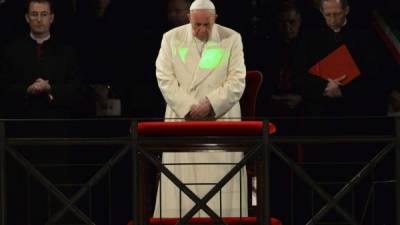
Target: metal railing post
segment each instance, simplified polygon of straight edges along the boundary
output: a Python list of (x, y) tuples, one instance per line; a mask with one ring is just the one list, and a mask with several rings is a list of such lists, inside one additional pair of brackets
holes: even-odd
[(263, 198), (264, 212), (261, 212), (261, 224), (271, 225), (270, 224), (270, 200), (271, 202), (270, 195), (270, 175), (269, 177), (270, 169), (270, 162), (269, 131), (269, 121), (264, 119), (263, 124), (263, 138), (264, 150), (262, 155), (263, 159), (263, 175), (264, 173), (263, 180)]
[(139, 225), (140, 217), (141, 217), (140, 213), (139, 198), (138, 167), (138, 154), (137, 156), (138, 150), (137, 142), (138, 132), (138, 124), (137, 120), (132, 121), (131, 129), (131, 133), (132, 165), (132, 214), (133, 224), (135, 225)]
[(0, 225), (6, 225), (6, 177), (5, 168), (6, 170), (5, 163), (5, 154), (6, 150), (5, 145), (6, 140), (5, 135), (5, 123), (4, 121), (0, 121)]
[(396, 222), (394, 222), (398, 225), (400, 225), (400, 117), (396, 116), (398, 117), (395, 117), (396, 137), (396, 147), (395, 158), (396, 156), (395, 165), (396, 163), (395, 168), (396, 183), (395, 192), (396, 199), (395, 203), (396, 207), (395, 211), (396, 219), (395, 217)]

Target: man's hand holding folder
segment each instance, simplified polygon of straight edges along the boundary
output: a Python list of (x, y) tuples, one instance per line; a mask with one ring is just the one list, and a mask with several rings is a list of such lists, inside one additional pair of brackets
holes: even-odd
[(343, 85), (342, 81), (346, 79), (347, 77), (346, 75), (342, 75), (341, 77), (334, 79), (328, 78), (328, 82), (327, 86), (324, 91), (323, 95), (326, 96), (333, 98), (338, 97), (342, 97), (342, 93), (340, 87), (340, 86), (344, 86)]
[[(308, 71), (311, 74), (322, 78), (328, 81), (327, 89), (330, 83), (332, 83), (331, 86), (334, 85), (335, 81), (340, 83), (340, 85), (346, 85), (356, 78), (360, 75), (360, 71), (358, 67), (348, 49), (346, 45), (342, 45), (324, 58), (311, 67)], [(344, 74), (346, 76), (343, 78)]]

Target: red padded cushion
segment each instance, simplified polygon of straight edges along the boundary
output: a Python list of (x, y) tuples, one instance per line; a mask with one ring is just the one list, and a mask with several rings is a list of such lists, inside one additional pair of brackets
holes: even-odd
[[(263, 121), (183, 121), (181, 122), (140, 122), (138, 125), (138, 134), (142, 136), (261, 136), (263, 133)], [(269, 123), (269, 134), (275, 133), (276, 129), (275, 124)]]
[[(242, 224), (247, 225), (256, 225), (258, 224), (255, 217), (244, 217), (240, 219), (239, 217), (227, 217), (222, 219), (229, 225), (238, 225)], [(178, 218), (163, 218), (160, 222), (160, 218), (150, 218), (150, 225), (154, 225), (161, 224), (161, 221), (163, 225), (174, 225), (178, 222)], [(212, 224), (212, 219), (208, 218), (192, 218), (189, 223), (192, 224)], [(271, 218), (271, 225), (282, 225), (282, 223), (278, 220), (274, 218)], [(133, 225), (132, 221), (127, 225)]]

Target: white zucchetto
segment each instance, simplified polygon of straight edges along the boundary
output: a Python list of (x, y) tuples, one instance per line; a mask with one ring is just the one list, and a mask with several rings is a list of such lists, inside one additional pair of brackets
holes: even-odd
[(215, 10), (215, 7), (213, 3), (209, 0), (196, 0), (191, 4), (190, 9), (190, 11), (194, 10), (207, 9), (211, 10)]

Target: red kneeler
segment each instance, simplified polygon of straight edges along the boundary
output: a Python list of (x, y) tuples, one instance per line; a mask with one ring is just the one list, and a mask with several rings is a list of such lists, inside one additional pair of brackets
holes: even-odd
[[(263, 121), (191, 121), (189, 122), (142, 122), (138, 124), (138, 134), (141, 136), (259, 136), (263, 135)], [(269, 134), (276, 133), (276, 128), (273, 123), (269, 123)]]
[[(223, 218), (224, 222), (228, 224), (229, 225), (257, 225), (257, 221), (255, 217), (245, 217), (241, 218), (237, 217), (225, 217), (227, 218)], [(150, 218), (149, 221), (149, 225), (157, 225), (161, 224), (166, 225), (174, 225), (178, 222), (178, 218), (164, 218), (161, 220), (158, 218)], [(190, 220), (190, 224), (213, 224), (213, 221), (209, 218), (193, 218)], [(278, 220), (274, 218), (271, 218), (271, 225), (282, 225), (282, 223)], [(132, 221), (127, 224), (129, 225), (133, 225)]]
[[(247, 144), (256, 142), (259, 146), (264, 146), (266, 142), (266, 133), (269, 134), (276, 132), (276, 127), (271, 123), (266, 124), (262, 121), (184, 121), (180, 122), (141, 122), (137, 124), (136, 131), (133, 130), (136, 134), (138, 146), (138, 151), (142, 151), (142, 155), (148, 155), (147, 151), (156, 145), (159, 146), (154, 149), (178, 149), (177, 145), (184, 149), (188, 146), (190, 147), (192, 143), (188, 145), (187, 140), (191, 140), (191, 136), (197, 145), (193, 145), (195, 149), (205, 143), (208, 148), (207, 141), (211, 140), (203, 137), (214, 137), (210, 143), (225, 143), (224, 147), (229, 146), (234, 147), (240, 146), (242, 150)], [(144, 196), (145, 188), (141, 187), (139, 191), (139, 198), (138, 205), (140, 213), (137, 221), (141, 224), (148, 220), (150, 225), (162, 224), (167, 225), (172, 225), (177, 223), (180, 218), (150, 218), (148, 213), (144, 218), (141, 213), (146, 213), (141, 207), (145, 201)], [(246, 225), (255, 224), (260, 224), (261, 221), (268, 221), (268, 215), (264, 213), (263, 207), (259, 206), (257, 219), (256, 217), (232, 217), (222, 218), (228, 225), (237, 225), (242, 224)], [(183, 216), (189, 223), (198, 224), (213, 224), (212, 218), (192, 218)], [(266, 194), (260, 192), (265, 189), (260, 189), (258, 193), (260, 200), (264, 199), (263, 203), (270, 197)], [(280, 221), (274, 218), (270, 218), (271, 225), (282, 225)], [(160, 138), (165, 139), (167, 144), (165, 145), (160, 144)], [(258, 146), (257, 149), (250, 150), (249, 154), (254, 154), (258, 150)], [(265, 176), (260, 174), (260, 178), (262, 182)], [(246, 163), (247, 159), (243, 159), (242, 163)], [(145, 180), (140, 180), (139, 185)], [(133, 225), (132, 221), (127, 225)], [(187, 139), (180, 139), (184, 137)]]

